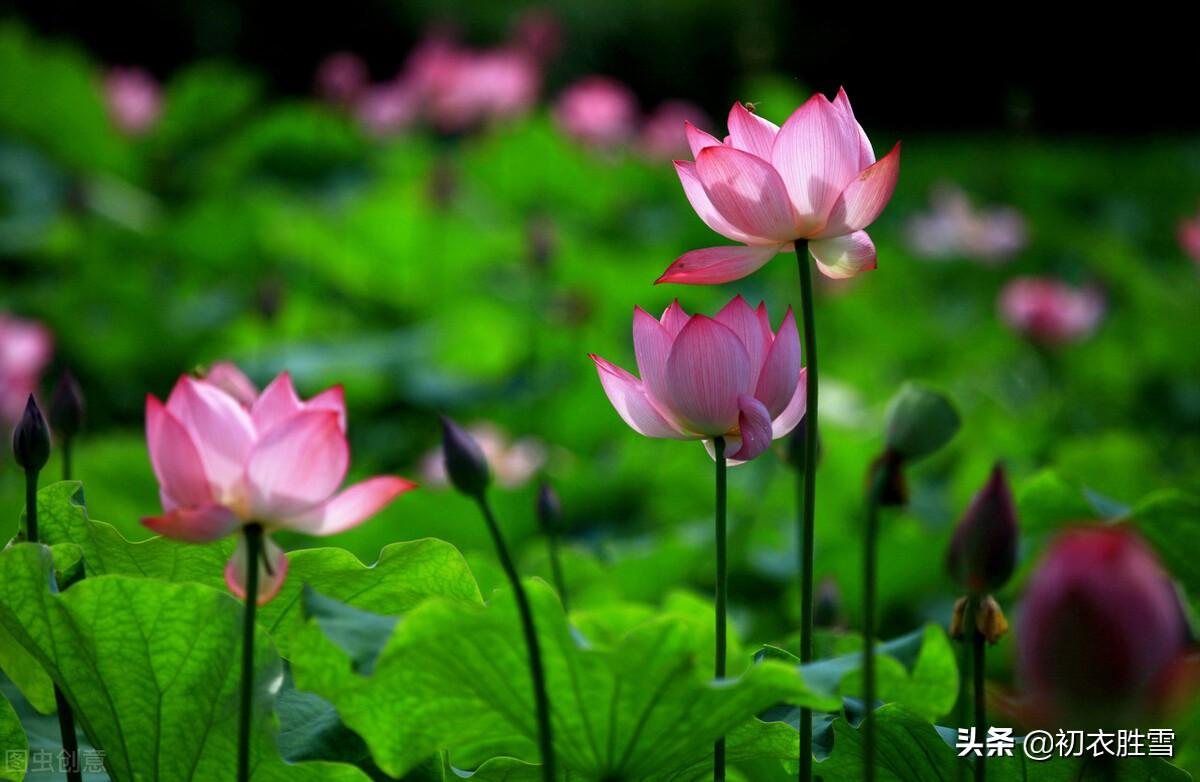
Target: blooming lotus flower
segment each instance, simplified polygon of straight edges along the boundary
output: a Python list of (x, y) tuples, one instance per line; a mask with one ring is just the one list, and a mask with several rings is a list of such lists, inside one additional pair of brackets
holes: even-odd
[(1146, 717), (1160, 706), (1185, 651), (1186, 633), (1182, 611), (1174, 590), (1154, 554), (1131, 532), (1122, 528), (1098, 527), (1070, 531), (1057, 539), (1034, 574), (1027, 589), (1019, 629), (1018, 663), (1020, 675), (1033, 710), (1046, 722), (1084, 724), (1092, 728)]
[(715, 247), (691, 251), (678, 258), (657, 281), (691, 284), (716, 284), (738, 279), (755, 271), (778, 253), (793, 250), (795, 240), (806, 240), (820, 270), (831, 278), (845, 278), (876, 267), (876, 251), (864, 229), (876, 219), (892, 196), (899, 173), (900, 144), (877, 163), (868, 137), (856, 121), (844, 89), (832, 102), (819, 93), (801, 105), (780, 128), (735, 102), (727, 119), (730, 133), (723, 142), (689, 124), (685, 127), (695, 161), (674, 162), (688, 200), (702, 220), (714, 231), (742, 245)]
[(113, 120), (120, 130), (129, 135), (140, 135), (151, 129), (160, 116), (162, 107), (161, 90), (156, 80), (144, 69), (133, 67), (118, 67), (110, 70), (105, 79), (104, 90), (108, 107)]
[[(224, 364), (224, 379), (215, 382), (186, 375), (179, 379), (165, 405), (152, 395), (147, 395), (146, 428), (151, 462), (160, 487), (163, 515), (141, 519), (152, 531), (181, 541), (208, 542), (226, 537), (248, 523), (260, 523), (266, 532), (284, 529), (325, 537), (356, 526), (416, 484), (394, 476), (373, 477), (338, 492), (349, 464), (344, 396), (338, 385), (307, 401), (300, 400), (286, 371), (247, 404), (226, 390), (234, 368)], [(282, 585), (288, 566), (283, 551), (265, 536), (265, 562), (260, 564), (260, 604), (271, 599)], [(245, 538), (239, 535), (237, 548), (224, 573), (229, 589), (244, 598)], [(252, 384), (242, 376), (232, 386), (244, 389)]]
[(700, 315), (687, 316), (676, 300), (659, 320), (635, 307), (632, 338), (641, 379), (591, 353), (607, 396), (623, 420), (636, 431), (649, 437), (704, 441), (713, 454), (713, 437), (725, 437), (730, 464), (751, 460), (768, 448), (772, 440), (790, 433), (805, 413), (805, 372), (801, 367), (800, 341), (790, 307), (778, 331), (773, 334), (764, 303), (753, 309), (738, 295), (713, 318)]
[(11, 424), (21, 419), (29, 397), (34, 393), (40, 380), (41, 374), (51, 357), (53, 342), (49, 332), (42, 324), (0, 313), (0, 420)]
[(1178, 232), (1178, 238), (1181, 248), (1200, 266), (1200, 214), (1192, 218), (1180, 221)]
[(1026, 244), (1027, 234), (1024, 218), (1015, 209), (1004, 207), (976, 209), (962, 190), (953, 186), (941, 186), (931, 194), (931, 210), (909, 217), (907, 228), (908, 244), (915, 254), (932, 259), (941, 259), (963, 255), (990, 264), (998, 264), (1007, 260)]
[(628, 88), (616, 81), (605, 77), (593, 76), (584, 79), (570, 86), (559, 96), (554, 112), (558, 124), (568, 135), (586, 144), (599, 147), (612, 147), (624, 142), (634, 135), (637, 112), (636, 98)]
[(645, 156), (652, 159), (673, 159), (687, 153), (689, 147), (687, 134), (685, 129), (688, 123), (697, 126), (708, 125), (708, 120), (701, 108), (687, 101), (671, 100), (663, 103), (646, 119), (640, 132), (639, 147)]
[(1091, 335), (1099, 325), (1104, 311), (1103, 295), (1094, 288), (1076, 289), (1056, 280), (1036, 277), (1019, 277), (1007, 284), (1001, 293), (999, 306), (1002, 317), (1012, 329), (1036, 342), (1047, 345), (1059, 345), (1081, 340)]

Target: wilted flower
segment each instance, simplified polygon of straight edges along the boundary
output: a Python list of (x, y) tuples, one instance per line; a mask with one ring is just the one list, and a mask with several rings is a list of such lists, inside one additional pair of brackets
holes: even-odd
[(50, 359), (53, 345), (51, 336), (47, 329), (39, 323), (0, 313), (0, 420), (14, 424), (22, 415), (29, 397), (37, 388), (43, 370)]
[(334, 103), (346, 105), (354, 102), (367, 86), (369, 79), (369, 72), (365, 62), (358, 54), (343, 51), (334, 53), (328, 56), (319, 64), (316, 75), (316, 90), (321, 97)]
[(611, 147), (626, 142), (634, 135), (637, 116), (636, 98), (630, 90), (622, 84), (606, 77), (592, 76), (577, 82), (566, 89), (558, 98), (554, 111), (555, 117), (560, 127), (570, 136), (586, 144), (601, 147)]
[[(545, 446), (537, 438), (524, 437), (514, 441), (500, 428), (489, 422), (477, 422), (465, 428), (467, 435), (479, 446), (499, 485), (506, 488), (514, 488), (523, 485), (541, 469), (547, 458)], [(445, 457), (441, 446), (426, 454), (421, 463), (421, 479), (426, 485), (444, 486), (449, 484), (449, 477), (445, 468)]]
[(140, 135), (151, 129), (160, 116), (162, 105), (161, 90), (156, 80), (144, 69), (133, 67), (116, 67), (111, 69), (105, 77), (104, 90), (109, 112), (118, 128), (129, 135)]
[(1091, 335), (1099, 325), (1105, 309), (1103, 295), (1095, 288), (1076, 289), (1054, 279), (1035, 277), (1019, 277), (1008, 283), (1001, 292), (999, 306), (1002, 317), (1012, 329), (1036, 342), (1047, 345), (1059, 345), (1081, 340)]
[(1026, 245), (1027, 231), (1024, 219), (1015, 209), (1004, 207), (985, 209), (974, 209), (966, 194), (955, 186), (945, 185), (935, 189), (931, 196), (931, 209), (927, 212), (914, 215), (908, 219), (907, 232), (908, 243), (914, 254), (933, 259), (964, 256), (990, 263), (1002, 263)]
[(1034, 713), (1048, 723), (1084, 725), (1090, 728), (1135, 721), (1154, 714), (1161, 706), (1185, 649), (1186, 633), (1182, 611), (1173, 588), (1154, 554), (1128, 529), (1097, 526), (1070, 531), (1057, 538), (1029, 583), (1019, 624), (1019, 672)]
[(639, 308), (634, 308), (633, 339), (640, 379), (592, 353), (606, 395), (624, 421), (636, 431), (650, 437), (704, 441), (712, 453), (713, 437), (726, 438), (730, 463), (749, 461), (767, 449), (772, 441), (792, 431), (805, 412), (805, 372), (801, 368), (800, 341), (790, 307), (777, 333), (773, 333), (764, 303), (753, 309), (738, 295), (712, 319), (702, 315), (687, 316), (676, 300), (658, 320)]
[[(147, 396), (146, 425), (151, 462), (159, 484), (164, 514), (141, 520), (152, 531), (183, 541), (210, 542), (230, 535), (246, 524), (259, 523), (267, 534), (280, 528), (325, 537), (356, 526), (415, 485), (399, 477), (372, 477), (338, 492), (350, 464), (343, 388), (336, 386), (305, 402), (296, 395), (289, 374), (284, 372), (247, 406), (216, 383), (186, 375), (177, 382), (165, 405), (152, 395)], [(264, 561), (260, 566), (259, 603), (270, 600), (281, 586), (288, 566), (283, 551), (266, 537)], [(246, 539), (239, 535), (237, 550), (224, 571), (229, 589), (244, 598)], [(250, 381), (243, 379), (233, 386), (242, 388)]]
[(663, 102), (646, 120), (641, 129), (639, 145), (641, 152), (647, 157), (653, 159), (674, 159), (682, 157), (688, 153), (689, 149), (686, 128), (688, 123), (698, 127), (708, 126), (708, 120), (703, 110), (690, 102), (678, 100)]
[(1178, 239), (1181, 247), (1196, 263), (1200, 265), (1200, 213), (1194, 217), (1180, 221), (1178, 231)]
[(695, 162), (676, 161), (675, 166), (688, 199), (699, 216), (714, 231), (743, 245), (706, 248), (685, 253), (668, 268), (657, 282), (713, 284), (739, 279), (755, 271), (778, 253), (795, 249), (793, 242), (804, 238), (822, 273), (832, 278), (845, 278), (876, 267), (875, 246), (864, 229), (876, 219), (891, 198), (899, 173), (900, 144), (878, 162), (866, 134), (856, 121), (844, 89), (831, 101), (818, 93), (797, 109), (781, 128), (749, 111), (742, 103), (733, 104), (728, 121), (730, 134), (724, 142), (690, 125), (686, 128)]
[(984, 487), (976, 494), (955, 531), (948, 550), (947, 567), (950, 574), (962, 587), (975, 596), (982, 596), (1001, 588), (1012, 575), (1016, 563), (1018, 535), (1018, 525), (1014, 500), (1002, 467), (997, 463)]

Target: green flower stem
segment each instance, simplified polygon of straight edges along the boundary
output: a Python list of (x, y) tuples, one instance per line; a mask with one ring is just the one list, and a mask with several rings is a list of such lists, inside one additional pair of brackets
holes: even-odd
[[(80, 782), (82, 778), (80, 767), (77, 738), (73, 713), (61, 690), (56, 683), (53, 687), (64, 755), (68, 782)], [(26, 536), (29, 543), (39, 543), (37, 492), (38, 488), (38, 470), (25, 469), (26, 506)]]
[[(726, 443), (724, 437), (714, 437), (715, 481), (715, 540), (716, 544), (715, 627), (715, 677), (719, 679), (726, 677), (727, 637), (727, 522), (726, 518), (727, 496), (727, 467), (725, 455)], [(725, 740), (722, 736), (714, 745), (714, 782), (722, 782), (726, 779)]]
[(569, 610), (568, 597), (561, 562), (558, 534), (552, 525), (545, 525), (544, 533), (547, 538), (548, 553), (553, 581), (565, 613)]
[[(985, 659), (986, 639), (978, 629), (975, 618), (978, 603), (972, 600), (968, 607), (967, 622), (971, 639), (972, 653), (972, 664), (974, 687), (974, 720), (976, 741), (983, 742), (987, 735), (986, 710), (986, 695), (985, 682), (986, 678)], [(986, 782), (986, 752), (975, 758), (975, 782)]]
[(530, 667), (537, 713), (539, 748), (542, 761), (542, 775), (544, 782), (555, 782), (556, 776), (550, 709), (540, 648), (528, 596), (519, 578), (517, 571), (486, 496), (481, 492), (475, 499), (486, 522), (502, 565), (513, 589), (517, 601), (530, 661)]
[(865, 711), (863, 724), (865, 777), (866, 782), (873, 782), (876, 778), (876, 741), (874, 712), (876, 700), (876, 670), (875, 666), (877, 541), (879, 512), (881, 496), (888, 479), (888, 468), (882, 467), (874, 471), (867, 499), (863, 570), (864, 597), (863, 620), (863, 698)]
[[(815, 477), (817, 463), (818, 371), (811, 263), (808, 258), (807, 241), (798, 239), (795, 244), (801, 291), (801, 305), (804, 334), (804, 359), (807, 373), (806, 393), (804, 467), (802, 482), (802, 513), (799, 519), (798, 535), (800, 559), (801, 599), (801, 643), (800, 656), (802, 664), (811, 663), (814, 657), (813, 619), (814, 599)], [(812, 711), (806, 708), (801, 710), (799, 727), (800, 739), (799, 776), (800, 782), (813, 782), (812, 729)]]
[(248, 782), (250, 775), (250, 750), (254, 679), (254, 641), (258, 586), (259, 562), (262, 550), (263, 529), (260, 524), (248, 524), (243, 528), (246, 544), (246, 566), (245, 601), (243, 624), (242, 666), (238, 753), (238, 782)]

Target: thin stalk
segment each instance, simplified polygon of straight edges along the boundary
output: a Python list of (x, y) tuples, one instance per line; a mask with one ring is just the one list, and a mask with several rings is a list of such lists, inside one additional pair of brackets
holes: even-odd
[[(976, 741), (984, 741), (987, 735), (986, 712), (986, 695), (985, 682), (986, 678), (985, 659), (986, 639), (978, 629), (975, 620), (975, 611), (976, 607), (973, 603), (968, 618), (972, 643), (972, 663), (974, 687), (974, 720)], [(975, 782), (986, 782), (986, 752), (975, 758)]]
[[(814, 602), (815, 478), (817, 457), (818, 419), (818, 390), (819, 384), (811, 265), (808, 258), (807, 241), (797, 239), (795, 246), (800, 281), (805, 363), (807, 373), (802, 513), (799, 520), (799, 531), (801, 595), (801, 664), (811, 663), (814, 656), (813, 618)], [(812, 711), (806, 708), (801, 710), (799, 727), (800, 741), (799, 776), (800, 782), (813, 782), (812, 731)]]
[[(726, 443), (724, 437), (719, 436), (714, 439), (715, 479), (715, 540), (716, 544), (715, 627), (715, 677), (719, 679), (726, 677), (727, 637), (727, 526), (726, 512), (727, 502), (727, 468), (725, 455)], [(725, 740), (723, 736), (714, 744), (714, 782), (722, 782), (726, 779)]]
[(541, 654), (529, 600), (494, 515), (485, 495), (481, 493), (475, 499), (486, 522), (503, 568), (513, 589), (517, 602), (530, 661), (530, 670), (534, 690), (538, 727), (539, 748), (542, 760), (542, 775), (544, 782), (555, 782), (556, 777), (550, 709)]
[(546, 524), (543, 529), (547, 539), (548, 552), (553, 582), (560, 598), (564, 612), (569, 611), (568, 597), (561, 562), (558, 534), (551, 524)]
[(888, 467), (880, 467), (873, 476), (867, 499), (863, 568), (864, 599), (863, 608), (863, 696), (865, 713), (863, 722), (865, 777), (866, 782), (873, 782), (876, 778), (876, 743), (874, 710), (876, 699), (876, 669), (875, 664), (877, 539), (878, 519), (881, 495), (887, 480)]
[(250, 750), (254, 679), (254, 642), (259, 570), (259, 560), (261, 555), (263, 531), (259, 524), (247, 524), (243, 530), (246, 542), (246, 568), (244, 620), (243, 627), (241, 693), (239, 720), (238, 766), (237, 782), (248, 782), (250, 775)]
[[(82, 778), (80, 767), (77, 738), (73, 713), (61, 689), (56, 683), (53, 688), (66, 768), (67, 782), (81, 782)], [(37, 492), (38, 488), (38, 470), (25, 469), (26, 506), (26, 532), (28, 543), (39, 543)]]

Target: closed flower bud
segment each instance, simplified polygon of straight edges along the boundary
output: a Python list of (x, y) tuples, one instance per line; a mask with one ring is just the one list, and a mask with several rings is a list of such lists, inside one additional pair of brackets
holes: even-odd
[(887, 449), (892, 450), (908, 461), (920, 459), (937, 451), (950, 441), (960, 426), (959, 414), (948, 398), (939, 392), (907, 382), (889, 403), (886, 415), (886, 431), (885, 442)]
[(84, 399), (81, 388), (70, 370), (64, 370), (54, 390), (49, 409), (49, 416), (52, 427), (63, 437), (70, 438), (78, 434), (82, 426), (84, 411)]
[(463, 494), (473, 497), (481, 497), (490, 482), (490, 472), (486, 458), (478, 443), (464, 430), (457, 424), (446, 416), (440, 416), (443, 432), (443, 454), (447, 473), (453, 486)]
[(17, 464), (26, 470), (40, 471), (49, 459), (50, 449), (50, 434), (46, 421), (33, 396), (30, 395), (21, 419), (13, 433), (13, 452)]
[(819, 586), (814, 608), (814, 626), (819, 627), (836, 627), (839, 623), (839, 619), (841, 615), (841, 594), (836, 582), (831, 578), (825, 578)]
[(895, 451), (888, 449), (872, 463), (868, 473), (868, 491), (871, 491), (873, 482), (880, 481), (878, 500), (881, 506), (888, 507), (901, 507), (908, 504), (909, 493), (903, 467), (904, 463), (904, 458)]
[(947, 565), (950, 576), (973, 595), (982, 595), (997, 590), (1006, 583), (1014, 571), (1017, 553), (1018, 525), (1014, 500), (1001, 466), (996, 464), (987, 483), (975, 496), (955, 531), (948, 550)]
[(551, 485), (544, 480), (540, 486), (537, 501), (537, 516), (543, 530), (548, 531), (555, 531), (560, 527), (562, 512), (561, 500)]
[(1135, 722), (1153, 717), (1170, 689), (1186, 646), (1186, 630), (1178, 597), (1154, 554), (1132, 532), (1122, 528), (1098, 527), (1073, 530), (1058, 538), (1029, 582), (1020, 622), (1018, 662), (1020, 676), (1033, 709), (1046, 723), (1086, 725), (1090, 728)]

